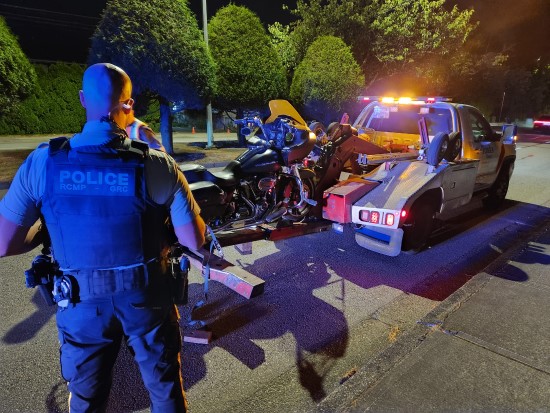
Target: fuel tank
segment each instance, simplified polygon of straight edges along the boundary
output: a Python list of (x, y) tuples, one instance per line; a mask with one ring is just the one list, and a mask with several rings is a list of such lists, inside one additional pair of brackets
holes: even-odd
[(240, 171), (242, 175), (249, 175), (264, 174), (276, 172), (281, 169), (281, 160), (279, 154), (275, 151), (271, 149), (267, 149), (260, 153), (249, 152), (242, 155), (243, 156), (236, 159), (240, 164)]
[(286, 142), (285, 146), (282, 150), (283, 157), (286, 164), (290, 164), (301, 160), (307, 157), (314, 147), (316, 142), (316, 136), (307, 128), (305, 129), (297, 129), (293, 137)]

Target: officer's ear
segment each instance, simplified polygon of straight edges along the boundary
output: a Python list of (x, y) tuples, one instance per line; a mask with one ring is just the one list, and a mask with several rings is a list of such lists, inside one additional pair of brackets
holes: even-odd
[(123, 111), (125, 114), (129, 114), (133, 107), (134, 101), (131, 97), (128, 101), (122, 103), (121, 107)]
[(86, 108), (85, 99), (83, 90), (79, 90), (79, 97), (81, 104), (84, 108)]

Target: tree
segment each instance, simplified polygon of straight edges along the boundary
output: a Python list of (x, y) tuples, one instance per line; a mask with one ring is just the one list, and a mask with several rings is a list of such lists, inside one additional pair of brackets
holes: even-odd
[(257, 16), (251, 11), (245, 7), (231, 4), (218, 10), (216, 14), (210, 20), (208, 28), (209, 36), (209, 47), (217, 69), (218, 89), (214, 102), (216, 106), (222, 109), (238, 109), (237, 116), (242, 116), (243, 109), (250, 109), (265, 106), (268, 100), (284, 97), (287, 91), (287, 83), (285, 73), (280, 59), (272, 45), (265, 29)]
[(93, 36), (89, 63), (106, 61), (122, 67), (131, 77), (134, 89), (134, 95), (154, 96), (160, 102), (160, 127), (163, 144), (169, 153), (173, 152), (171, 123), (172, 115), (170, 108), (171, 102), (184, 101), (185, 108), (199, 108), (204, 106), (204, 101), (212, 95), (215, 89), (215, 75), (213, 62), (208, 52), (195, 18), (188, 6), (187, 0), (150, 0), (146, 2), (139, 0), (109, 0), (100, 23)]
[(295, 102), (300, 102), (304, 109), (306, 115), (324, 122), (334, 120), (346, 102), (354, 102), (364, 84), (364, 77), (358, 64), (354, 59), (349, 46), (345, 44), (343, 40), (333, 36), (323, 36), (315, 40), (308, 49), (304, 58), (295, 71), (290, 92), (291, 99)]
[(545, 113), (550, 113), (550, 59), (544, 60), (538, 58), (532, 70), (532, 81), (528, 93), (531, 100), (534, 104), (530, 116), (534, 116)]
[(422, 64), (427, 62), (433, 67), (433, 56), (451, 58), (464, 44), (469, 35), (478, 24), (469, 23), (474, 10), (459, 11), (455, 5), (450, 12), (444, 9), (445, 0), (375, 0), (372, 5), (377, 9), (377, 14), (371, 25), (375, 39), (371, 51), (379, 71), (385, 74), (406, 70), (421, 70), (426, 66)]
[(66, 133), (73, 133), (80, 130), (85, 120), (85, 113), (78, 99), (78, 92), (81, 88), (81, 84), (84, 68), (79, 64), (56, 63), (48, 65), (37, 64), (32, 67), (37, 76), (37, 85), (29, 96), (22, 101), (10, 114), (9, 118), (5, 116), (0, 122), (0, 134)]
[(285, 26), (277, 22), (269, 27), (273, 42), (282, 59), (286, 69), (290, 72), (291, 78), (293, 72), (305, 55), (308, 48), (317, 37), (324, 35), (333, 35), (341, 38), (348, 44), (353, 46), (358, 39), (369, 37), (368, 22), (372, 21), (371, 12), (369, 8), (370, 0), (354, 0), (350, 1), (334, 0), (312, 0), (308, 1), (298, 0), (295, 9), (290, 12), (299, 18), (289, 25)]
[[(284, 44), (279, 49), (287, 50), (285, 54), (296, 57), (289, 67), (295, 66), (301, 60), (310, 44), (320, 35), (333, 35), (341, 38), (350, 46), (356, 60), (361, 66), (368, 85), (398, 73), (407, 72), (412, 75), (424, 72), (427, 67), (432, 68), (435, 63), (446, 63), (446, 59), (436, 59), (443, 56), (449, 57), (451, 51), (456, 51), (462, 46), (476, 25), (470, 22), (473, 10), (459, 11), (455, 5), (449, 12), (444, 7), (445, 0), (302, 0), (298, 0), (296, 8), (292, 11), (299, 19), (290, 25), (291, 30), (283, 40)], [(273, 30), (280, 38), (285, 29), (280, 27)]]
[(80, 131), (85, 121), (85, 113), (79, 101), (78, 95), (81, 85), (84, 70), (83, 65), (63, 63), (57, 63), (48, 65), (38, 64), (33, 66), (37, 76), (37, 86), (29, 97), (25, 99), (11, 112), (9, 117), (3, 117), (0, 121), (0, 134), (73, 133)]
[(21, 100), (30, 95), (36, 85), (37, 80), (35, 71), (20, 47), (16, 37), (12, 34), (3, 17), (0, 16), (0, 114), (4, 115), (13, 110)]

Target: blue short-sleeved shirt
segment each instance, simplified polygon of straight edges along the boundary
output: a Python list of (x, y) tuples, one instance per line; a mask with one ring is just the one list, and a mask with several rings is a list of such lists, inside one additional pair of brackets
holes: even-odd
[[(180, 226), (188, 223), (201, 212), (193, 197), (183, 174), (172, 157), (160, 151), (150, 150), (148, 155), (145, 159), (145, 173), (146, 185), (150, 199), (155, 203), (169, 207), (173, 226)], [(28, 157), (18, 170), (6, 195), (0, 202), (0, 214), (10, 221), (19, 225), (30, 227), (38, 220), (40, 212), (39, 207), (46, 185), (46, 162), (48, 155), (48, 143), (42, 143)], [(109, 142), (114, 136), (113, 126), (108, 122), (92, 121), (86, 123), (81, 133), (75, 135), (69, 140), (72, 148), (100, 145)]]

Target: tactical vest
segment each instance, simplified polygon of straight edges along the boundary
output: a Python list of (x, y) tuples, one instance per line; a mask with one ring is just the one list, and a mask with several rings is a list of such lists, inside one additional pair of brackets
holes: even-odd
[(142, 126), (148, 126), (147, 124), (138, 119), (135, 119), (134, 122), (126, 127), (126, 131), (130, 139), (134, 140), (135, 141), (140, 141), (139, 130)]
[(68, 138), (58, 138), (50, 141), (46, 172), (46, 186), (42, 201), (41, 210), (51, 238), (53, 256), (64, 271), (106, 269), (144, 264), (158, 257), (167, 242), (165, 225), (168, 214), (167, 207), (152, 203), (148, 198), (144, 174), (144, 157), (148, 150), (146, 144), (117, 138), (108, 145), (71, 148)]

